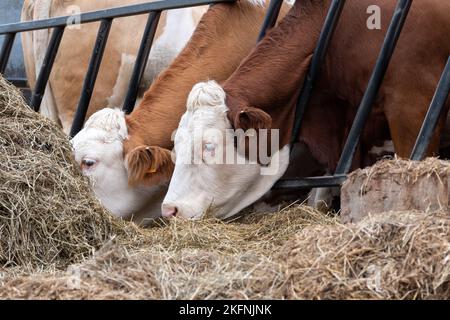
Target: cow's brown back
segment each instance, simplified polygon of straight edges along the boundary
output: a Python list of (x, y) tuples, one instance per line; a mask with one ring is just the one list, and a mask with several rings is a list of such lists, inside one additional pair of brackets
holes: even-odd
[[(348, 0), (346, 4), (326, 58), (325, 64), (304, 119), (300, 137), (308, 146), (316, 159), (331, 169), (335, 167), (355, 114), (363, 95), (377, 58), (397, 1), (393, 0)], [(397, 154), (408, 157), (413, 145), (450, 51), (449, 33), (450, 29), (450, 2), (435, 0), (425, 0), (414, 2), (371, 116), (363, 134), (363, 143), (356, 158), (355, 165), (360, 165), (364, 160), (362, 156), (374, 145), (380, 144), (392, 134)], [(289, 142), (292, 126), (294, 111), (294, 103), (307, 71), (330, 1), (298, 1), (282, 22), (254, 50), (224, 85), (230, 110), (228, 119), (237, 125), (236, 119), (246, 107), (257, 107), (272, 116), (272, 128), (280, 129), (282, 146)], [(382, 30), (368, 30), (366, 23), (368, 17), (367, 8), (371, 5), (377, 5), (381, 8)], [(430, 152), (435, 151), (438, 143), (438, 137), (442, 122), (430, 148)]]

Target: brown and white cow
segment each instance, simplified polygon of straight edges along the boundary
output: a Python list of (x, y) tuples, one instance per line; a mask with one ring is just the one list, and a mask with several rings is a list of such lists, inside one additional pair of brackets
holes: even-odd
[[(84, 174), (91, 177), (95, 193), (101, 201), (114, 215), (126, 218), (133, 216), (134, 221), (139, 222), (145, 217), (160, 216), (160, 209), (173, 169), (171, 158), (171, 150), (173, 146), (172, 136), (185, 109), (186, 99), (193, 85), (198, 82), (213, 78), (223, 81), (228, 78), (254, 46), (265, 15), (265, 7), (260, 2), (250, 1), (240, 1), (235, 3), (213, 5), (204, 15), (188, 44), (174, 61), (155, 81), (145, 95), (142, 101), (130, 115), (126, 116), (119, 110), (107, 108), (99, 111), (90, 117), (84, 128), (73, 140), (75, 157), (82, 167)], [(281, 16), (287, 12), (288, 7), (283, 6)]]
[[(86, 71), (98, 30), (99, 23), (86, 24), (70, 26), (66, 28), (42, 104), (40, 113), (61, 124), (65, 132), (69, 132), (77, 105)], [(123, 103), (133, 68), (138, 48), (147, 19), (147, 15), (140, 15), (131, 17), (119, 18), (114, 20), (88, 112), (88, 116), (106, 106), (118, 107)], [(159, 72), (169, 64), (183, 48), (191, 36), (197, 24), (207, 7), (203, 6), (166, 11), (163, 12), (156, 32), (153, 46), (142, 84), (141, 96)], [(148, 2), (148, 0), (105, 0), (101, 1), (83, 0), (25, 0), (22, 12), (22, 21), (38, 20), (53, 17), (71, 15), (89, 11)], [(50, 31), (46, 29), (32, 32), (26, 32), (22, 34), (24, 55), (27, 75), (31, 87), (33, 88), (44, 58), (50, 37)], [(76, 15), (67, 23), (72, 24), (77, 22)]]
[[(294, 102), (306, 74), (331, 0), (297, 1), (281, 23), (269, 33), (243, 62), (230, 78), (220, 85), (212, 80), (195, 85), (187, 101), (187, 112), (183, 115), (175, 140), (176, 164), (170, 186), (162, 207), (164, 216), (180, 215), (187, 218), (199, 218), (206, 211), (220, 218), (230, 217), (263, 195), (281, 176), (289, 161), (289, 142), (293, 126)], [(365, 90), (397, 0), (348, 0), (325, 60), (320, 80), (304, 117), (299, 139), (305, 143), (314, 157), (331, 171), (335, 169), (345, 139)], [(397, 154), (403, 157), (409, 156), (450, 51), (450, 1), (423, 0), (414, 2), (371, 116), (366, 127), (353, 166), (361, 166), (364, 154), (391, 136)], [(278, 129), (279, 139), (269, 162), (264, 167), (260, 160), (246, 163), (241, 162), (249, 155), (249, 147), (237, 151), (232, 129), (261, 129)], [(369, 30), (366, 25), (367, 7), (377, 5), (381, 8), (382, 30)], [(431, 142), (429, 152), (434, 154), (438, 150), (440, 133), (444, 122), (443, 117)], [(238, 153), (233, 163), (223, 161), (230, 153)], [(267, 141), (260, 135), (260, 140)], [(448, 101), (446, 111), (450, 106)]]

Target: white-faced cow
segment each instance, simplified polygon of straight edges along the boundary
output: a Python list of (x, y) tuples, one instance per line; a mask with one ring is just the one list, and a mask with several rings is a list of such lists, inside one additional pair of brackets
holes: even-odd
[[(226, 82), (204, 82), (194, 86), (187, 103), (187, 112), (183, 115), (175, 140), (176, 167), (162, 208), (163, 216), (181, 216), (194, 219), (199, 218), (207, 211), (220, 218), (230, 217), (263, 195), (279, 178), (287, 166), (291, 134), (294, 121), (294, 102), (303, 83), (331, 0), (306, 0), (297, 2), (279, 25), (268, 34)], [(352, 168), (363, 165), (364, 156), (375, 146), (381, 146), (385, 140), (392, 138), (396, 153), (403, 157), (409, 156), (447, 59), (450, 53), (450, 2), (437, 0), (414, 1), (371, 116), (365, 129)], [(332, 172), (336, 167), (342, 148), (367, 84), (396, 4), (397, 0), (348, 0), (326, 57), (320, 80), (304, 117), (299, 139), (306, 145), (317, 160)], [(275, 143), (258, 132), (260, 141), (271, 142), (270, 162), (260, 158), (252, 159), (250, 144), (237, 150), (239, 139), (232, 137), (232, 129), (250, 130), (272, 129), (280, 135)], [(382, 9), (382, 30), (368, 30), (366, 23), (368, 6), (376, 4)], [(441, 130), (445, 121), (443, 116), (431, 142), (429, 153), (437, 152)], [(229, 153), (238, 154), (233, 163), (223, 161), (232, 157)], [(246, 158), (249, 164), (241, 164)], [(450, 106), (448, 101), (445, 112)]]
[[(235, 3), (214, 5), (205, 13), (188, 44), (170, 66), (153, 83), (141, 102), (131, 114), (126, 116), (120, 110), (107, 108), (95, 113), (86, 123), (85, 127), (73, 140), (74, 153), (85, 174), (91, 178), (96, 195), (112, 214), (140, 222), (143, 218), (160, 216), (160, 207), (173, 170), (173, 163), (171, 159), (171, 150), (173, 146), (172, 136), (185, 109), (186, 99), (194, 83), (212, 78), (220, 80), (226, 80), (255, 45), (265, 14), (265, 6), (251, 1), (239, 1)], [(289, 8), (283, 6), (281, 15), (285, 14)]]

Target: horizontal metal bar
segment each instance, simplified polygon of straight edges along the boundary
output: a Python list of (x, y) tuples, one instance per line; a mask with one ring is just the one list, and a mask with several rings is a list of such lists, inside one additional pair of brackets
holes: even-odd
[(343, 184), (347, 177), (346, 175), (336, 175), (332, 176), (328, 176), (312, 177), (296, 179), (279, 180), (273, 187), (273, 189), (306, 189), (322, 187), (335, 187), (339, 186)]
[(345, 0), (334, 0), (331, 4), (320, 35), (311, 63), (308, 73), (305, 79), (296, 105), (293, 130), (291, 140), (291, 145), (293, 145), (296, 141), (300, 132), (302, 118), (305, 111), (314, 87), (316, 81), (320, 74), (321, 68), (323, 63), (330, 43), (345, 4)]
[(402, 30), (413, 0), (399, 0), (391, 21), (373, 72), (372, 74), (351, 128), (335, 173), (338, 174), (344, 174), (349, 172), (360, 136), (367, 121), (389, 65), (392, 56)]
[(4, 74), (6, 69), (7, 65), (15, 39), (16, 33), (7, 33), (5, 37), (0, 54), (0, 74)]
[(155, 33), (157, 28), (161, 13), (161, 11), (150, 12), (148, 19), (141, 42), (134, 67), (126, 97), (125, 98), (123, 107), (123, 111), (127, 114), (131, 113), (133, 111), (136, 101), (140, 85), (148, 60), (154, 38)]
[(28, 80), (25, 78), (7, 78), (6, 80), (15, 86), (19, 88), (29, 88)]
[(436, 91), (426, 116), (412, 152), (411, 155), (411, 160), (422, 160), (426, 155), (427, 150), (434, 132), (441, 115), (450, 92), (450, 56), (449, 58), (443, 72)]
[(283, 3), (283, 0), (271, 0), (268, 8), (266, 14), (265, 18), (258, 37), (258, 42), (263, 38), (268, 30), (274, 27), (278, 18), (281, 7)]
[(30, 104), (34, 111), (38, 112), (40, 108), (41, 104), (53, 66), (64, 32), (65, 28), (63, 27), (58, 27), (53, 30), (51, 38), (39, 73), (34, 90)]
[[(82, 13), (77, 17), (80, 24), (88, 23), (107, 19), (111, 19), (148, 13), (152, 11), (160, 11), (181, 8), (206, 5), (212, 3), (225, 3), (234, 2), (237, 0), (164, 0), (162, 1), (158, 1), (114, 8), (90, 12)], [(58, 27), (67, 26), (67, 23), (73, 20), (71, 16), (60, 17), (26, 22), (25, 22), (0, 25), (0, 34), (13, 33)]]
[(82, 129), (93, 92), (103, 56), (108, 38), (112, 23), (112, 19), (104, 19), (101, 23), (90, 61), (86, 76), (84, 81), (81, 95), (77, 109), (74, 118), (70, 133), (70, 136), (73, 137)]

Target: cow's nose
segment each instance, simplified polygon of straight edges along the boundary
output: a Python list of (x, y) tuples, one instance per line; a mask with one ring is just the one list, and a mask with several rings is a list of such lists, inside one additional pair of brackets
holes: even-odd
[(176, 216), (178, 212), (178, 208), (176, 206), (163, 204), (162, 209), (162, 216), (165, 217), (169, 218), (174, 217)]

